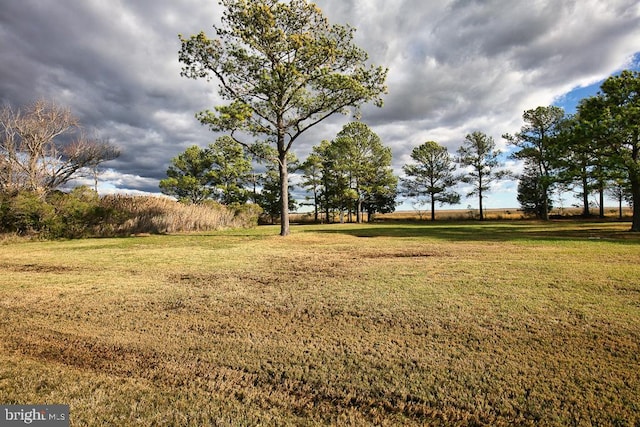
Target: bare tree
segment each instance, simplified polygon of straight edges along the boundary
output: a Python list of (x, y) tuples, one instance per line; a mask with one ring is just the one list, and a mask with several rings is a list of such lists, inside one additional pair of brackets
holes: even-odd
[(0, 190), (11, 193), (22, 190), (34, 191), (42, 195), (46, 194), (70, 181), (80, 169), (89, 168), (96, 170), (99, 164), (117, 157), (120, 153), (115, 147), (108, 143), (90, 140), (83, 135), (77, 136), (79, 124), (77, 119), (70, 110), (45, 101), (40, 100), (20, 111), (5, 106), (0, 112)]
[(15, 162), (19, 173), (23, 175), (25, 181), (23, 185), (29, 190), (46, 193), (50, 184), (49, 171), (56, 167), (52, 165), (61, 154), (60, 147), (54, 142), (57, 137), (72, 132), (78, 125), (77, 119), (72, 115), (70, 110), (45, 101), (39, 100), (25, 109), (24, 113), (16, 111), (14, 123), (17, 139)]
[(102, 172), (100, 166), (105, 162), (116, 159), (120, 156), (121, 152), (120, 148), (108, 140), (92, 140), (84, 138), (78, 140), (71, 146), (77, 154), (85, 157), (82, 163), (87, 164), (83, 167), (88, 170), (90, 175), (94, 182), (94, 190), (98, 192), (98, 178), (101, 172)]
[(3, 193), (11, 193), (16, 185), (17, 175), (16, 167), (17, 149), (17, 139), (15, 123), (15, 115), (9, 107), (5, 107), (0, 112), (0, 177), (0, 191)]

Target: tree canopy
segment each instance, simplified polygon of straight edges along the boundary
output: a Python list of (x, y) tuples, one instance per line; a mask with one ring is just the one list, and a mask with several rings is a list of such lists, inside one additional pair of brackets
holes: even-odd
[(541, 189), (543, 206), (541, 208), (542, 218), (547, 220), (550, 202), (550, 190), (556, 181), (556, 171), (557, 165), (556, 161), (559, 155), (558, 148), (558, 136), (561, 132), (563, 120), (565, 116), (564, 110), (556, 106), (541, 106), (534, 109), (527, 110), (523, 114), (524, 125), (519, 132), (514, 135), (506, 134), (502, 136), (509, 142), (520, 149), (514, 155), (515, 159), (525, 160), (530, 168), (537, 168), (536, 176)]
[(249, 146), (254, 145), (249, 140), (251, 136), (260, 138), (261, 142), (276, 146), (278, 155), (282, 210), (281, 219), (281, 235), (289, 234), (287, 154), (298, 137), (310, 128), (336, 113), (342, 113), (369, 101), (381, 107), (387, 72), (386, 68), (366, 65), (367, 53), (353, 43), (354, 29), (348, 26), (331, 25), (317, 6), (304, 0), (279, 1), (275, 0), (220, 0), (225, 9), (220, 27), (215, 27), (215, 38), (211, 39), (203, 32), (187, 38), (179, 36), (182, 44), (178, 60), (183, 64), (182, 75), (191, 78), (218, 79), (220, 96), (230, 103), (197, 113), (198, 119), (215, 131), (229, 131), (233, 137)]
[(579, 107), (579, 114), (583, 115), (591, 136), (599, 149), (608, 160), (609, 167), (617, 169), (623, 173), (630, 189), (633, 208), (632, 231), (640, 231), (640, 72), (626, 70), (618, 75), (610, 77), (602, 83), (600, 93), (594, 97), (583, 100)]
[(344, 192), (351, 195), (357, 222), (362, 222), (363, 206), (367, 205), (370, 213), (384, 209), (388, 203), (378, 206), (384, 194), (391, 194), (395, 200), (397, 180), (393, 175), (391, 168), (391, 151), (388, 147), (384, 147), (379, 136), (372, 131), (367, 125), (361, 122), (351, 122), (343, 127), (330, 146), (329, 150), (334, 160), (331, 173), (334, 177), (341, 175), (346, 186)]
[(244, 185), (248, 182), (249, 176), (252, 169), (251, 161), (244, 151), (242, 146), (227, 135), (219, 138), (205, 149), (195, 146), (188, 147), (184, 152), (173, 158), (167, 172), (167, 178), (160, 181), (160, 189), (164, 194), (175, 196), (178, 200), (197, 204), (207, 199), (214, 199), (224, 204), (243, 203), (247, 201), (249, 195)]

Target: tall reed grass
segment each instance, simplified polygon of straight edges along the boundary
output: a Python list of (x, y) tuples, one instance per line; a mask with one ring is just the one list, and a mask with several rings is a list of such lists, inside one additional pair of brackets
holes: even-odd
[(96, 232), (100, 236), (128, 235), (145, 233), (156, 234), (207, 231), (229, 228), (246, 228), (256, 226), (261, 209), (258, 205), (241, 205), (227, 206), (211, 201), (200, 204), (183, 204), (164, 197), (145, 196), (109, 195), (101, 198), (100, 206), (108, 213)]

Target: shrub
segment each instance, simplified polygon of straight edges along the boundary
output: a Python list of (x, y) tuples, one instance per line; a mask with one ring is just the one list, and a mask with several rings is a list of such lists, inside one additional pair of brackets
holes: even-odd
[(263, 213), (263, 209), (259, 205), (255, 204), (236, 204), (231, 206), (234, 210), (234, 223), (236, 227), (247, 228), (251, 228), (257, 226), (260, 215)]
[(96, 227), (103, 219), (104, 214), (103, 210), (100, 206), (100, 199), (98, 193), (86, 186), (81, 186), (68, 193), (57, 192), (48, 197), (47, 201), (54, 207), (55, 217), (53, 224), (56, 227), (49, 230), (49, 237), (56, 238), (78, 238), (91, 236), (95, 234)]
[(69, 193), (55, 192), (44, 198), (38, 194), (30, 192), (21, 192), (14, 195), (0, 195), (0, 232), (34, 236), (45, 238), (72, 238), (121, 236), (147, 233), (154, 234), (219, 230), (225, 228), (244, 228), (256, 226), (258, 217), (261, 212), (260, 206), (250, 204), (225, 206), (211, 200), (201, 204), (184, 204), (164, 197), (111, 195), (100, 198), (96, 192), (87, 187), (78, 187)]
[(43, 233), (47, 233), (52, 226), (55, 228), (55, 216), (53, 207), (44, 200), (41, 195), (34, 192), (26, 191), (21, 191), (12, 196), (3, 196), (2, 207), (2, 227), (4, 232), (15, 233), (21, 235), (30, 235)]
[(0, 196), (0, 231), (24, 236), (26, 235), (47, 238), (78, 238), (92, 235), (96, 224), (101, 220), (101, 214), (99, 206), (99, 198), (96, 192), (86, 187), (79, 187), (68, 194), (57, 191), (45, 196), (35, 192), (21, 191), (13, 195), (6, 195)]

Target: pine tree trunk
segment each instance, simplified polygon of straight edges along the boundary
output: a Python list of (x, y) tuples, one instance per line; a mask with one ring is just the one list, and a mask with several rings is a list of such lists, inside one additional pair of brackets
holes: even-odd
[(583, 199), (583, 216), (586, 217), (590, 216), (590, 213), (588, 197), (588, 186), (587, 177), (585, 173), (583, 173), (582, 177)]
[(289, 197), (288, 192), (288, 172), (287, 167), (286, 152), (280, 152), (279, 157), (279, 170), (281, 190), (281, 223), (280, 236), (288, 236), (290, 232), (288, 204)]
[(633, 210), (632, 224), (631, 231), (636, 232), (640, 232), (640, 171), (638, 167), (640, 163), (640, 136), (637, 130), (634, 134), (634, 143), (632, 148), (631, 159), (633, 163), (633, 167), (629, 168), (629, 175), (631, 187)]
[(431, 201), (431, 221), (435, 221), (435, 202), (434, 197), (432, 194)]
[(640, 232), (640, 176), (636, 173), (634, 177), (631, 180), (631, 188), (632, 196), (633, 212), (631, 232)]
[(548, 191), (548, 187), (544, 186), (546, 187), (543, 187), (543, 199), (541, 217), (542, 220), (547, 221), (549, 220), (549, 202)]

